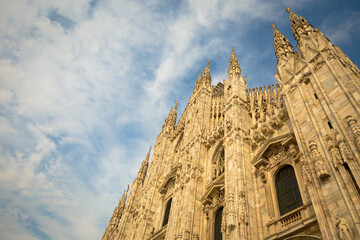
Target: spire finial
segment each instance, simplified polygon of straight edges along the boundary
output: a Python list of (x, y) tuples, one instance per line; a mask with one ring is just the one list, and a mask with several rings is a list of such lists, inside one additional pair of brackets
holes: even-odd
[(232, 47), (232, 51), (231, 56), (229, 62), (228, 74), (231, 75), (235, 74), (236, 75), (240, 75), (241, 73), (240, 65), (238, 61), (238, 57), (237, 59), (235, 52), (234, 47)]
[(194, 92), (195, 92), (199, 89), (202, 82), (203, 74), (203, 69), (201, 69), (198, 77), (195, 83)]
[(288, 7), (287, 6), (286, 10), (289, 14), (289, 18), (291, 23), (291, 28), (293, 33), (296, 40), (299, 41), (301, 36), (304, 35), (308, 35), (308, 32), (310, 32), (314, 31), (314, 29), (311, 24), (309, 24), (306, 20), (306, 19), (301, 16), (300, 17), (295, 13)]
[(210, 87), (211, 83), (211, 77), (209, 64), (209, 60), (208, 59), (207, 64), (203, 73), (203, 81), (206, 87)]
[(276, 24), (274, 23), (273, 22), (272, 27), (274, 30), (274, 46), (275, 54), (278, 60), (283, 56), (288, 57), (289, 55), (294, 53), (294, 52), (293, 48), (288, 40), (285, 35), (281, 34), (279, 30), (276, 29)]
[(152, 147), (151, 145), (144, 161), (148, 162), (149, 160), (150, 154)]

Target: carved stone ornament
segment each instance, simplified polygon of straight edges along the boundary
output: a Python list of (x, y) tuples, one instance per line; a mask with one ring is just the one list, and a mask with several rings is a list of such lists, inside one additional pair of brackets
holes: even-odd
[(303, 155), (301, 155), (300, 158), (301, 170), (302, 176), (304, 180), (304, 183), (308, 186), (312, 184), (312, 180), (311, 173), (309, 166), (309, 165), (306, 161)]
[(336, 221), (336, 225), (338, 229), (339, 233), (339, 239), (342, 240), (353, 240), (350, 227), (345, 218), (339, 217), (340, 216), (335, 216)]
[(190, 231), (186, 230), (184, 235), (184, 239), (186, 240), (190, 240), (191, 234), (190, 236)]
[(349, 115), (346, 118), (347, 121), (349, 125), (351, 132), (352, 135), (358, 148), (359, 150), (360, 148), (360, 128), (358, 124), (357, 125), (357, 121), (353, 116)]
[(343, 160), (342, 160), (340, 152), (332, 138), (329, 134), (326, 134), (325, 139), (327, 140), (328, 148), (331, 158), (333, 164), (335, 168), (338, 168), (342, 163), (343, 165)]
[(227, 132), (231, 131), (232, 127), (232, 123), (233, 123), (232, 119), (230, 117), (226, 119), (226, 128)]
[(327, 61), (331, 61), (331, 60), (336, 58), (336, 56), (333, 51), (328, 48), (326, 48), (321, 51), (325, 53), (326, 53), (327, 57)]
[(310, 140), (309, 143), (309, 147), (311, 151), (311, 154), (313, 162), (317, 175), (320, 179), (323, 179), (329, 177), (330, 175), (328, 172), (323, 156), (319, 152), (317, 144), (312, 140)]
[(228, 208), (227, 215), (227, 225), (229, 229), (231, 229), (235, 228), (237, 224), (235, 210), (234, 195), (233, 193), (229, 193), (227, 204), (227, 210)]
[(217, 141), (224, 137), (224, 131), (223, 124), (221, 123), (212, 131), (211, 131), (208, 135), (202, 142), (204, 145), (205, 146), (209, 148), (214, 145)]
[(240, 220), (243, 224), (247, 224), (248, 223), (247, 210), (247, 203), (245, 193), (244, 191), (240, 191), (239, 196), (239, 210)]
[(335, 136), (336, 144), (338, 147), (340, 151), (341, 156), (344, 162), (346, 163), (352, 160), (353, 160), (353, 156), (347, 144), (344, 139), (338, 131), (336, 128), (334, 131)]

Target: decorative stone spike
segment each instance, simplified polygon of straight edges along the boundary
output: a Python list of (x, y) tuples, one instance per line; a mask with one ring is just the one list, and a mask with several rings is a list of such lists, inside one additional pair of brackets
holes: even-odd
[(294, 50), (292, 46), (288, 40), (285, 35), (281, 34), (276, 28), (276, 24), (272, 24), (272, 28), (274, 29), (274, 46), (275, 54), (278, 60), (282, 57), (287, 57), (293, 54), (294, 54)]
[(291, 28), (295, 38), (298, 41), (300, 41), (301, 36), (309, 34), (307, 33), (315, 30), (314, 29), (311, 24), (309, 24), (306, 20), (306, 19), (301, 16), (300, 17), (296, 14), (293, 12), (291, 10), (288, 6), (286, 9), (286, 10), (289, 14), (289, 18), (291, 22)]
[(342, 160), (340, 152), (331, 136), (328, 134), (326, 134), (325, 138), (326, 138), (328, 145), (328, 149), (331, 156), (331, 159), (333, 164), (335, 168), (338, 168), (342, 163), (343, 165), (343, 160)]
[(198, 90), (199, 90), (201, 83), (202, 85), (203, 77), (203, 69), (201, 69), (198, 77), (196, 81), (194, 89), (194, 93)]
[(320, 179), (323, 179), (329, 177), (330, 175), (327, 170), (325, 162), (322, 155), (320, 154), (317, 144), (312, 140), (310, 140), (309, 143), (309, 147), (311, 151), (311, 154), (315, 168), (317, 175)]
[(241, 73), (240, 65), (236, 56), (234, 49), (234, 47), (232, 47), (232, 51), (231, 56), (229, 61), (229, 65), (228, 72), (229, 77), (232, 76), (234, 76), (239, 77)]
[(207, 85), (207, 87), (211, 85), (211, 76), (209, 64), (209, 59), (206, 66), (206, 67), (203, 74), (203, 81), (205, 85), (206, 87)]

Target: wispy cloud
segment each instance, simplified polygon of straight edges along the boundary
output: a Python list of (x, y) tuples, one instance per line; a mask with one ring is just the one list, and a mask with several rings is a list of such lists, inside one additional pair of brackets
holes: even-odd
[[(80, 1), (33, 1), (17, 0), (10, 3), (0, 2), (0, 221), (0, 235), (2, 239), (99, 239), (125, 186), (133, 180), (149, 146), (153, 144), (171, 104), (180, 97), (180, 109), (184, 109), (200, 69), (210, 58), (214, 83), (225, 78), (231, 46), (236, 45), (242, 67), (257, 82), (261, 72), (267, 80), (275, 70), (272, 65), (268, 67), (268, 58), (273, 59), (271, 31), (269, 23), (280, 20), (284, 15), (284, 2), (270, 3), (263, 1), (178, 1), (170, 5), (159, 1), (84, 0)], [(270, 36), (266, 43), (262, 42), (254, 47), (253, 41), (261, 41), (265, 33)], [(265, 67), (261, 71), (256, 68), (258, 61)], [(260, 31), (259, 25), (267, 24)]]

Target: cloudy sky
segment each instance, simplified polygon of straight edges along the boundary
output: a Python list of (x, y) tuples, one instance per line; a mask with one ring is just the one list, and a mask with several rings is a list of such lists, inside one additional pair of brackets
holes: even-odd
[(248, 77), (248, 87), (253, 87), (275, 83), (274, 77), (276, 62), (273, 47), (273, 31), (270, 25), (274, 22), (296, 47), (290, 28), (288, 13), (284, 10), (287, 5), (321, 30), (334, 44), (338, 45), (359, 67), (360, 63), (360, 7), (358, 1), (326, 0), (290, 0), (286, 1), (252, 0), (221, 1), (211, 0), (168, 1), (76, 0), (0, 0), (0, 238), (4, 240), (11, 239), (100, 239), (115, 206), (127, 184), (133, 181), (150, 145), (153, 145), (171, 105), (179, 98), (179, 112), (183, 111), (191, 94), (200, 69), (204, 68), (209, 58), (213, 85), (225, 78), (232, 45), (234, 46), (241, 65), (243, 75)]

